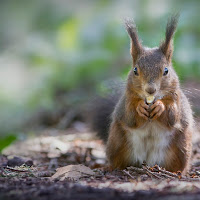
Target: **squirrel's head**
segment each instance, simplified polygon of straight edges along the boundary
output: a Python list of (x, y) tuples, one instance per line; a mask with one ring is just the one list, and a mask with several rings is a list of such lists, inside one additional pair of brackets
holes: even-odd
[(161, 98), (166, 95), (174, 92), (178, 85), (178, 78), (172, 66), (171, 62), (173, 51), (173, 38), (176, 28), (178, 20), (178, 15), (177, 15), (170, 18), (167, 25), (166, 30), (165, 40), (161, 43), (160, 47), (150, 48), (143, 47), (141, 43), (138, 38), (137, 31), (136, 27), (132, 21), (126, 21), (126, 28), (131, 40), (131, 53), (133, 61), (133, 66), (129, 74), (128, 83), (129, 89), (135, 92), (144, 99), (149, 96), (154, 96), (158, 98)]

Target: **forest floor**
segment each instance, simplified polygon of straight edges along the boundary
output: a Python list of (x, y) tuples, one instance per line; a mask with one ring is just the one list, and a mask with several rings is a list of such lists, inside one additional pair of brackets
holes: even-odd
[[(117, 170), (111, 171), (107, 165), (105, 154), (105, 146), (87, 127), (83, 122), (75, 121), (72, 127), (65, 130), (53, 129), (47, 129), (36, 133), (31, 137), (25, 140), (15, 142), (4, 150), (0, 156), (0, 199), (25, 200), (42, 199), (54, 200), (69, 199), (74, 200), (86, 199), (149, 199), (200, 199), (200, 128), (198, 120), (196, 120), (197, 130), (193, 138), (193, 148), (190, 172), (185, 177), (178, 173), (171, 173), (166, 171), (158, 166), (148, 166), (144, 163), (142, 168), (130, 168), (123, 170)], [(193, 96), (194, 92), (190, 91), (192, 103), (197, 111), (200, 110), (198, 101)], [(65, 166), (69, 168), (60, 168)], [(58, 170), (55, 176), (56, 168)]]
[[(0, 199), (24, 200), (41, 199), (47, 199), (51, 200), (58, 199), (148, 199), (195, 199), (200, 198), (200, 139), (197, 137), (193, 147), (192, 163), (190, 173), (185, 177), (178, 174), (169, 173), (161, 169), (157, 166), (151, 167), (144, 165), (143, 168), (130, 168), (122, 171), (118, 170), (112, 171), (106, 166), (105, 147), (101, 141), (96, 138), (94, 133), (90, 133), (80, 122), (76, 122), (76, 128), (63, 131), (52, 129), (44, 131), (38, 135), (23, 141), (18, 141), (4, 150), (3, 154), (0, 158), (1, 173), (0, 182)], [(55, 173), (57, 168), (70, 165), (77, 165), (79, 164), (88, 166), (94, 174), (90, 175), (85, 172), (86, 176), (76, 177), (76, 173), (74, 177), (67, 177), (62, 181), (58, 175), (55, 179), (49, 178)]]

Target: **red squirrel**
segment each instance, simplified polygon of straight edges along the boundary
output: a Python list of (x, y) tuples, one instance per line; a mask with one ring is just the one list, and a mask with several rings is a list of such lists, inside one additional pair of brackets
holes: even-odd
[[(107, 144), (106, 152), (109, 163), (113, 169), (117, 168), (122, 169), (131, 166), (141, 166), (144, 161), (151, 166), (158, 165), (172, 172), (180, 171), (184, 174), (188, 171), (191, 154), (192, 143), (191, 140), (193, 129), (193, 119), (191, 107), (187, 98), (181, 90), (178, 77), (172, 65), (173, 45), (173, 38), (178, 22), (178, 15), (171, 17), (168, 21), (164, 40), (159, 47), (149, 48), (143, 46), (138, 37), (135, 25), (132, 21), (126, 21), (125, 25), (131, 41), (131, 53), (133, 64), (128, 75), (126, 86), (117, 103), (110, 99), (104, 107), (99, 107), (99, 112), (103, 112), (103, 109), (107, 109), (105, 115), (100, 116), (101, 119), (97, 119), (95, 123), (103, 123), (103, 116), (107, 124), (99, 131), (103, 134)], [(105, 107), (110, 104), (111, 109)], [(111, 118), (108, 116), (112, 113)], [(98, 129), (97, 124), (95, 129)]]

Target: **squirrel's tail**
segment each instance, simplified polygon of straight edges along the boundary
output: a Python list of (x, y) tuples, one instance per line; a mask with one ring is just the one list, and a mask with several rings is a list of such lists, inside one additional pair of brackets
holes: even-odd
[(111, 123), (111, 116), (115, 106), (117, 104), (119, 97), (118, 95), (111, 96), (107, 97), (99, 97), (94, 100), (90, 106), (89, 119), (91, 127), (93, 131), (97, 132), (97, 136), (105, 142), (107, 142), (108, 137), (109, 127)]

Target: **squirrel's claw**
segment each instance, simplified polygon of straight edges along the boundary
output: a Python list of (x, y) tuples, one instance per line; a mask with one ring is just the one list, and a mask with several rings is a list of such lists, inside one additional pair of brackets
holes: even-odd
[(162, 102), (161, 100), (157, 100), (151, 107), (151, 109), (150, 118), (154, 120), (158, 118), (164, 111), (165, 110), (165, 106)]
[(146, 110), (150, 107), (146, 104), (145, 103), (142, 99), (138, 104), (137, 108), (136, 109), (137, 113), (138, 111), (139, 116), (145, 119), (146, 120), (148, 120), (149, 114), (150, 113)]

